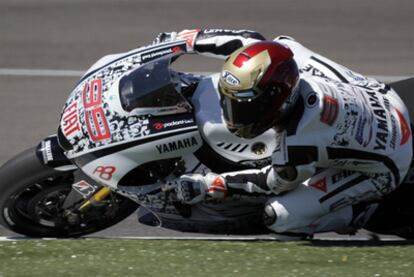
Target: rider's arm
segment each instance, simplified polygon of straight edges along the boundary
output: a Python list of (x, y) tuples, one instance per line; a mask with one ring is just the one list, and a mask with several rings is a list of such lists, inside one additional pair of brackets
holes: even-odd
[(225, 173), (221, 174), (209, 173), (205, 175), (195, 174), (183, 175), (176, 181), (177, 198), (183, 202), (189, 204), (195, 204), (206, 199), (218, 199), (233, 195), (272, 194), (272, 193), (277, 195), (287, 191), (295, 189), (301, 183), (312, 176), (316, 172), (313, 163), (299, 166), (286, 166), (282, 167), (276, 166), (268, 166), (261, 169), (244, 170), (244, 171)]
[(240, 194), (262, 193), (267, 194), (273, 193), (274, 194), (279, 194), (296, 188), (300, 184), (312, 176), (315, 172), (315, 167), (313, 163), (295, 166), (286, 165), (284, 166), (271, 165), (259, 170), (249, 170), (220, 174), (226, 182), (228, 193), (229, 195)]
[(248, 30), (238, 30), (216, 29), (205, 29), (203, 30), (198, 29), (184, 30), (180, 32), (162, 33), (158, 35), (154, 42), (155, 43), (160, 43), (175, 40), (185, 40), (187, 43), (187, 53), (196, 53), (201, 55), (224, 59), (234, 51), (241, 47), (255, 42), (265, 40), (264, 36), (257, 32)]
[(257, 32), (248, 30), (234, 30), (212, 29), (206, 29), (200, 31), (197, 36), (194, 47), (195, 52), (199, 54), (224, 59), (233, 52), (239, 48), (250, 44), (256, 42), (265, 40), (264, 36)]

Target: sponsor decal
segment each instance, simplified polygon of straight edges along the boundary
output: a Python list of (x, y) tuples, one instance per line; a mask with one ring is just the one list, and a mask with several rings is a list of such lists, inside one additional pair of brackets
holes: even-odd
[(162, 49), (156, 51), (143, 54), (141, 58), (143, 63), (144, 63), (157, 58), (163, 56), (173, 53), (177, 52), (179, 46), (176, 46), (172, 48)]
[(372, 173), (374, 174), (370, 174), (371, 179), (370, 180), (371, 183), (375, 186), (377, 190), (383, 194), (387, 194), (389, 193), (395, 188), (393, 180), (391, 173)]
[(374, 150), (385, 150), (386, 148), (387, 141), (389, 136), (388, 132), (388, 128), (387, 113), (384, 107), (381, 103), (380, 100), (375, 92), (371, 91), (365, 91), (368, 95), (368, 100), (372, 108), (373, 113), (375, 118), (377, 122), (377, 129), (375, 143)]
[(172, 127), (181, 125), (194, 123), (194, 119), (188, 119), (186, 120), (181, 120), (168, 122), (164, 123), (159, 123), (164, 126), (162, 127), (165, 128)]
[(284, 132), (277, 132), (276, 135), (276, 145), (272, 155), (272, 163), (275, 165), (284, 165), (289, 162), (288, 158), (288, 154), (286, 142), (286, 131), (282, 131)]
[(391, 120), (392, 130), (390, 143), (390, 147), (393, 149), (395, 149), (397, 137), (397, 125), (396, 121), (395, 116), (391, 114), (390, 116)]
[(367, 79), (363, 76), (356, 73), (352, 71), (349, 70), (344, 73), (353, 79), (353, 80), (358, 81), (363, 81)]
[(113, 166), (97, 166), (93, 172), (93, 174), (98, 176), (101, 179), (107, 181), (111, 180), (113, 175), (116, 170), (117, 169)]
[[(360, 145), (366, 146), (369, 143), (364, 142), (364, 135), (365, 127), (367, 123), (368, 119), (364, 117), (360, 117), (358, 121), (356, 130), (355, 139)], [(367, 140), (370, 141), (370, 139)]]
[(227, 71), (223, 71), (222, 76), (224, 82), (232, 86), (239, 86), (240, 84), (240, 80), (235, 76), (231, 73)]
[(315, 92), (310, 92), (306, 97), (306, 101), (305, 103), (308, 108), (312, 108), (312, 107), (316, 106), (316, 105), (318, 102), (318, 98)]
[(403, 145), (408, 142), (409, 139), (411, 135), (411, 132), (410, 127), (405, 120), (403, 115), (397, 108), (396, 110), (397, 114), (399, 118), (401, 134), (402, 137), (401, 138), (400, 145)]
[(326, 193), (327, 191), (327, 186), (326, 177), (322, 178), (324, 179), (319, 180), (312, 184), (310, 184), (310, 186), (315, 188), (321, 191)]
[(337, 118), (339, 111), (339, 107), (338, 100), (330, 96), (326, 95), (325, 94), (323, 101), (323, 107), (320, 120), (321, 122), (331, 126), (334, 124)]
[(177, 37), (178, 39), (182, 39), (186, 40), (186, 44), (190, 47), (193, 47), (194, 45), (195, 40), (197, 36), (200, 31), (200, 29), (196, 29), (192, 30), (185, 30), (179, 33), (178, 33)]
[(372, 140), (373, 136), (373, 124), (374, 118), (373, 114), (369, 109), (370, 105), (366, 95), (366, 92), (359, 88), (352, 87), (353, 91), (360, 96), (360, 106), (363, 109), (361, 114), (356, 125), (355, 135), (355, 139), (358, 143), (364, 147), (368, 146)]
[(383, 100), (384, 106), (388, 112), (391, 112), (391, 105), (389, 100), (385, 97), (383, 97)]
[(51, 141), (49, 140), (45, 140), (47, 141), (42, 141), (42, 143), (41, 150), (44, 162), (46, 164), (54, 160), (53, 157), (51, 146)]
[(345, 170), (343, 171), (341, 171), (336, 174), (332, 175), (331, 179), (332, 181), (332, 183), (337, 183), (342, 180), (350, 176), (354, 173), (353, 171)]
[(193, 136), (191, 137), (178, 140), (167, 143), (156, 145), (156, 149), (158, 150), (159, 154), (167, 153), (177, 151), (188, 148), (198, 145), (197, 139)]
[(77, 102), (75, 101), (64, 110), (62, 117), (62, 131), (66, 138), (69, 138), (73, 136), (76, 132), (80, 131), (79, 120), (78, 113)]
[(72, 185), (72, 188), (80, 194), (83, 198), (87, 198), (92, 195), (95, 191), (96, 190), (94, 186), (83, 180), (81, 181), (76, 183)]
[(313, 76), (321, 77), (324, 78), (328, 78), (322, 71), (310, 64), (308, 64), (302, 69), (300, 70), (303, 72), (307, 72), (311, 74)]
[(359, 82), (358, 82), (357, 86), (365, 89), (371, 91), (377, 91), (382, 94), (384, 95), (388, 93), (391, 89), (392, 88), (388, 85), (381, 83), (371, 82), (367, 79)]
[(222, 33), (237, 34), (241, 33), (248, 32), (254, 33), (254, 31), (248, 30), (240, 30), (222, 29), (206, 29), (202, 32), (206, 34), (213, 33)]
[(194, 118), (187, 118), (173, 120), (165, 122), (166, 121), (160, 121), (158, 120), (151, 123), (151, 125), (154, 131), (162, 131), (168, 129), (175, 129), (190, 126), (195, 123)]

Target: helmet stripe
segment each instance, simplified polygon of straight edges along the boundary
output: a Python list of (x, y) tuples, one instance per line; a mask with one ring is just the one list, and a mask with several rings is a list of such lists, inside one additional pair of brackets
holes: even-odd
[(241, 68), (244, 63), (244, 62), (248, 61), (251, 57), (244, 53), (240, 53), (235, 59), (233, 63), (236, 66), (240, 68)]

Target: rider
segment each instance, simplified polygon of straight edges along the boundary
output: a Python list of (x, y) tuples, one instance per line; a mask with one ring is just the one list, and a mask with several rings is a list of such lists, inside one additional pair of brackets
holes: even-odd
[(369, 210), (357, 209), (357, 203), (375, 201), (393, 190), (400, 184), (407, 172), (412, 158), (411, 133), (408, 111), (400, 98), (392, 88), (373, 79), (367, 78), (307, 49), (290, 37), (281, 36), (272, 41), (266, 41), (264, 37), (256, 32), (244, 30), (237, 31), (233, 30), (208, 29), (204, 30), (187, 30), (177, 33), (161, 33), (154, 43), (183, 39), (187, 41), (187, 52), (210, 56), (226, 58), (219, 82), (222, 112), (228, 129), (238, 136), (248, 139), (259, 135), (270, 128), (275, 128), (277, 145), (272, 156), (272, 164), (263, 168), (221, 174), (209, 173), (205, 175), (196, 174), (184, 175), (177, 181), (179, 198), (183, 203), (194, 204), (207, 199), (219, 199), (233, 194), (260, 193), (272, 195), (264, 208), (265, 222), (269, 229), (277, 233), (286, 232), (300, 234), (310, 234), (327, 231), (347, 232), (358, 223)]

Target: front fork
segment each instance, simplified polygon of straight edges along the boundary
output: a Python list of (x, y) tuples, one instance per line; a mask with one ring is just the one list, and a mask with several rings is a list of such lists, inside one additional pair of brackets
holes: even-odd
[(100, 187), (89, 197), (86, 198), (72, 209), (67, 209), (64, 213), (64, 218), (71, 224), (78, 224), (83, 214), (93, 207), (99, 206), (102, 202), (108, 198), (112, 191), (107, 187)]
[(89, 199), (85, 199), (81, 204), (76, 210), (76, 211), (80, 212), (84, 212), (88, 210), (91, 207), (95, 205), (97, 205), (107, 198), (110, 195), (111, 191), (112, 190), (107, 187), (102, 187), (96, 191)]
[[(57, 170), (70, 171), (78, 169), (72, 162), (72, 161), (65, 156), (64, 151), (59, 144), (57, 135), (52, 135), (42, 140), (37, 147), (36, 152), (37, 157), (42, 164), (46, 166), (51, 167)], [(75, 178), (81, 180), (87, 184), (87, 192), (93, 191), (90, 196), (86, 196), (82, 193), (80, 193), (85, 199), (79, 204), (74, 207), (76, 208), (67, 208), (64, 215), (68, 220), (70, 222), (77, 222), (80, 215), (88, 210), (92, 207), (101, 204), (111, 193), (111, 189), (93, 183), (92, 181), (90, 185), (87, 181), (84, 181), (84, 179), (88, 180), (84, 174), (78, 171), (75, 175)], [(70, 206), (72, 201), (68, 201), (68, 206)], [(76, 197), (74, 197), (73, 201), (77, 202)], [(80, 182), (73, 184), (75, 185), (80, 183)], [(81, 176), (76, 176), (78, 174)], [(79, 187), (77, 191), (79, 192)]]

